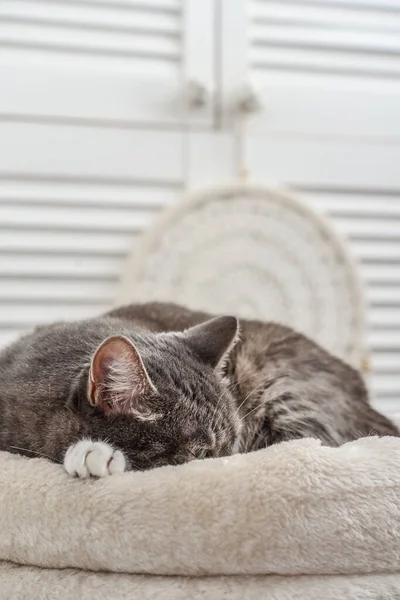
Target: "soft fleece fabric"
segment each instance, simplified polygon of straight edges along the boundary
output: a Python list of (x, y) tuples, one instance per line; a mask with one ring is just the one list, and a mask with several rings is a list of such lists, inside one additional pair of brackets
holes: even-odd
[(0, 560), (0, 597), (9, 599), (42, 598), (122, 599), (240, 598), (291, 599), (400, 598), (400, 439), (370, 437), (334, 449), (321, 446), (318, 441), (309, 439), (284, 443), (255, 453), (214, 460), (198, 461), (177, 467), (167, 467), (142, 473), (127, 473), (98, 480), (83, 481), (69, 478), (61, 467), (42, 459), (31, 460), (0, 452)]

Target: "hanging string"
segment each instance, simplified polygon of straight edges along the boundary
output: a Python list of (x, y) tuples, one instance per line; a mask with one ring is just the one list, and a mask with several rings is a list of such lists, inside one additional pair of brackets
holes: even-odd
[(233, 117), (233, 130), (235, 146), (234, 144), (235, 151), (234, 166), (235, 176), (240, 184), (248, 180), (250, 173), (247, 161), (247, 146), (246, 142), (247, 130), (247, 123), (248, 117), (243, 108), (240, 100), (235, 109)]

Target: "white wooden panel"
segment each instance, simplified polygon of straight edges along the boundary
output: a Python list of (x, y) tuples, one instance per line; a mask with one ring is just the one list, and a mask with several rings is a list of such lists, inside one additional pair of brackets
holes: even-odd
[[(363, 55), (353, 54), (344, 57), (339, 53), (328, 49), (322, 55), (312, 49), (304, 48), (300, 51), (297, 47), (289, 48), (274, 46), (266, 51), (257, 47), (253, 49), (252, 65), (253, 77), (256, 81), (258, 74), (267, 74), (271, 71), (287, 71), (288, 75), (301, 73), (305, 75), (316, 74), (323, 76), (328, 75), (334, 78), (338, 76), (347, 76), (360, 77), (366, 81), (371, 78), (371, 90), (374, 86), (372, 82), (374, 78), (393, 80), (398, 77), (400, 64), (397, 55), (384, 57), (379, 54), (369, 57)], [(325, 76), (320, 83), (325, 84)]]
[(47, 206), (8, 206), (0, 207), (0, 222), (6, 229), (20, 226), (25, 229), (27, 225), (39, 229), (50, 230), (95, 231), (102, 227), (118, 232), (139, 231), (149, 224), (152, 214), (146, 211), (135, 212), (128, 209), (115, 210), (113, 207), (96, 209), (92, 207), (82, 207), (77, 210), (73, 210), (69, 207), (62, 207), (58, 206), (54, 209)]
[(19, 305), (15, 303), (10, 304), (4, 303), (1, 304), (0, 326), (1, 328), (3, 315), (13, 314), (14, 321), (6, 320), (5, 324), (7, 328), (18, 327), (22, 325), (27, 328), (46, 323), (67, 320), (74, 320), (78, 319), (91, 318), (103, 312), (109, 308), (106, 304), (102, 306), (97, 304), (92, 306), (91, 305), (85, 306), (66, 303), (62, 304), (44, 303), (39, 305), (31, 304), (29, 308), (25, 305)]
[(392, 399), (389, 397), (382, 396), (372, 401), (372, 406), (390, 418), (396, 417), (396, 421), (398, 417), (398, 403), (396, 399)]
[[(67, 1), (14, 0), (0, 3), (0, 86), (0, 344), (7, 342), (32, 325), (57, 319), (81, 318), (96, 314), (112, 304), (114, 289), (126, 255), (131, 250), (138, 232), (148, 225), (160, 208), (176, 199), (183, 185), (185, 164), (182, 125), (187, 120), (182, 110), (183, 27), (180, 0), (153, 0), (146, 3), (135, 2)], [(208, 115), (203, 111), (201, 118), (203, 124)]]
[(397, 305), (399, 301), (400, 295), (400, 286), (393, 282), (391, 282), (389, 286), (380, 285), (371, 283), (366, 290), (366, 297), (370, 304), (383, 305), (383, 306), (388, 305)]
[(37, 276), (56, 277), (60, 274), (67, 278), (86, 279), (99, 278), (117, 281), (118, 275), (122, 267), (122, 262), (118, 257), (108, 256), (87, 256), (83, 255), (75, 256), (67, 256), (54, 254), (45, 256), (39, 254), (37, 255), (31, 253), (21, 254), (12, 256), (8, 256), (6, 261), (3, 259), (0, 265), (0, 277), (29, 277), (33, 272)]
[(232, 131), (236, 120), (236, 104), (238, 95), (247, 81), (248, 63), (248, 45), (247, 16), (249, 5), (249, 0), (221, 0), (219, 4), (221, 8), (220, 15), (220, 65), (221, 99), (219, 121)]
[(381, 352), (381, 353), (375, 356), (373, 361), (374, 367), (378, 373), (384, 373), (385, 371), (392, 372), (399, 372), (399, 363), (398, 358), (396, 354), (390, 353)]
[(30, 329), (24, 327), (20, 329), (10, 328), (0, 328), (0, 349), (10, 344), (29, 331)]
[(274, 183), (289, 182), (295, 187), (304, 188), (354, 188), (387, 191), (400, 189), (400, 171), (397, 166), (398, 146), (386, 144), (366, 144), (362, 142), (318, 139), (279, 135), (260, 136), (252, 135), (246, 139), (247, 160), (252, 176), (262, 181), (270, 181)]
[(385, 219), (400, 218), (400, 207), (399, 198), (396, 193), (384, 194), (375, 193), (366, 189), (358, 193), (347, 193), (344, 191), (337, 190), (333, 192), (321, 191), (313, 195), (312, 200), (313, 206), (319, 210), (337, 216), (349, 216), (363, 219), (368, 218), (376, 218)]
[(162, 37), (156, 42), (151, 35), (145, 33), (139, 36), (135, 36), (133, 31), (119, 31), (117, 36), (114, 31), (104, 31), (102, 27), (97, 30), (80, 30), (78, 26), (76, 31), (70, 32), (70, 22), (66, 28), (54, 26), (47, 18), (43, 21), (34, 17), (26, 21), (22, 19), (9, 19), (1, 16), (3, 23), (2, 45), (15, 47), (19, 45), (23, 48), (31, 49), (36, 48), (53, 50), (58, 49), (75, 53), (81, 53), (132, 56), (145, 56), (150, 58), (179, 61), (179, 47), (178, 40), (171, 36)]
[[(149, 224), (161, 208), (177, 199), (187, 178), (186, 132), (196, 126), (211, 125), (214, 114), (215, 52), (214, 4), (177, 0), (149, 0), (145, 3), (132, 0), (3, 0), (0, 7), (0, 346), (35, 324), (60, 319), (80, 318), (97, 314), (112, 304), (114, 291), (126, 254), (131, 250), (140, 231)], [(200, 80), (212, 93), (207, 104), (201, 111), (185, 110), (185, 85), (188, 78)]]
[(180, 3), (165, 5), (135, 3), (59, 2), (39, 0), (4, 0), (0, 5), (0, 20), (2, 24), (0, 35), (0, 79), (3, 83), (0, 99), (0, 115), (45, 118), (110, 121), (124, 123), (182, 123), (182, 84), (181, 77), (182, 47), (181, 43), (182, 27)]
[[(352, 9), (352, 8), (365, 10), (370, 9), (378, 13), (382, 11), (384, 12), (388, 11), (396, 13), (400, 12), (398, 0), (289, 0), (289, 3), (293, 5), (316, 7), (330, 5), (333, 7), (337, 7), (346, 11)], [(262, 3), (266, 0), (256, 0), (256, 2)]]
[(84, 120), (89, 122), (110, 123), (125, 125), (138, 122), (145, 123), (175, 123), (181, 121), (181, 87), (167, 74), (160, 73), (142, 84), (139, 92), (137, 79), (132, 75), (122, 74), (111, 68), (107, 73), (99, 70), (82, 68), (78, 65), (67, 65), (63, 70), (61, 77), (54, 71), (58, 69), (44, 65), (38, 65), (34, 68), (26, 61), (8, 63), (0, 58), (0, 75), (2, 82), (2, 93), (0, 97), (0, 117), (20, 117), (42, 119)]
[(400, 262), (400, 240), (388, 241), (384, 238), (374, 238), (374, 236), (369, 236), (361, 237), (354, 235), (350, 231), (349, 236), (352, 240), (352, 245), (355, 256), (366, 261), (374, 261), (378, 263), (393, 262)]
[(400, 50), (400, 44), (395, 31), (386, 30), (385, 32), (361, 31), (354, 25), (354, 30), (330, 28), (310, 27), (303, 23), (295, 24), (286, 23), (278, 24), (265, 22), (261, 25), (255, 25), (252, 31), (252, 43), (261, 50), (270, 46), (285, 47), (293, 48), (293, 51), (305, 48), (320, 51), (325, 48), (333, 52), (352, 52), (356, 54), (361, 52), (382, 54), (397, 55)]
[(3, 0), (0, 9), (0, 16), (3, 23), (37, 24), (43, 26), (56, 27), (79, 32), (87, 29), (91, 31), (120, 31), (126, 33), (149, 33), (179, 36), (180, 30), (179, 16), (180, 10), (180, 4), (178, 0), (169, 6), (158, 6), (147, 1), (147, 8), (144, 3), (137, 2), (128, 4), (119, 2), (117, 6), (111, 1), (102, 3), (83, 1), (77, 3), (67, 1), (61, 2), (54, 2), (43, 0)]
[[(112, 306), (115, 288), (127, 254), (132, 249), (139, 231), (153, 219), (162, 207), (175, 200), (179, 195), (178, 183), (157, 178), (157, 170), (154, 166), (152, 182), (146, 182), (114, 177), (110, 179), (51, 176), (47, 173), (30, 178), (21, 168), (14, 177), (0, 175), (0, 347), (14, 339), (36, 324), (65, 319), (83, 318), (96, 315)], [(60, 158), (61, 168), (68, 164), (68, 154), (64, 146), (64, 156)]]
[(365, 280), (370, 283), (378, 283), (400, 285), (400, 265), (396, 264), (366, 263), (362, 267), (362, 272)]
[(191, 0), (168, 2), (109, 2), (38, 0), (3, 0), (0, 4), (0, 80), (3, 84), (0, 99), (0, 117), (92, 123), (127, 125), (181, 126), (190, 118), (191, 125), (207, 126), (212, 123), (214, 95), (200, 111), (192, 111), (187, 115), (184, 109), (186, 80), (198, 79), (210, 89), (214, 87), (215, 64), (213, 16), (215, 8), (211, 0), (200, 3)]
[(375, 238), (379, 240), (385, 239), (392, 239), (397, 237), (399, 233), (399, 223), (394, 220), (384, 218), (358, 219), (360, 220), (343, 217), (338, 222), (338, 229), (342, 235), (358, 237), (364, 237)]
[(377, 75), (383, 77), (394, 77), (399, 71), (399, 54), (398, 35), (400, 20), (400, 12), (389, 14), (371, 9), (366, 2), (356, 7), (349, 2), (343, 2), (338, 5), (329, 0), (316, 6), (308, 3), (304, 8), (296, 2), (279, 3), (275, 0), (265, 1), (252, 0), (249, 4), (250, 11), (248, 24), (249, 38), (249, 65), (256, 70), (275, 69), (290, 71), (301, 70), (305, 72), (334, 73), (360, 76)]
[(39, 253), (44, 255), (55, 253), (100, 255), (121, 256), (129, 251), (136, 236), (136, 227), (130, 230), (127, 226), (123, 232), (110, 229), (108, 224), (104, 223), (95, 230), (85, 229), (81, 227), (77, 229), (63, 227), (63, 223), (57, 222), (55, 226), (46, 230), (42, 224), (29, 223), (25, 220), (23, 226), (18, 223), (18, 227), (6, 228), (1, 223), (0, 251), (3, 255), (14, 253)]
[(283, 74), (279, 71), (262, 73), (253, 78), (263, 106), (262, 111), (251, 118), (249, 125), (249, 132), (282, 133), (292, 133), (310, 136), (327, 136), (353, 138), (363, 138), (367, 141), (376, 139), (380, 141), (400, 137), (400, 81), (392, 82), (381, 82), (377, 85), (357, 79), (338, 77), (304, 76)]
[[(252, 1), (249, 7), (250, 16), (254, 27), (272, 23), (294, 25), (303, 25), (320, 31), (325, 29), (354, 30), (395, 33), (397, 29), (393, 19), (393, 13), (385, 9), (384, 2), (376, 2), (375, 7), (364, 1), (358, 6), (354, 3), (347, 2), (342, 0), (338, 8), (335, 2), (323, 0), (322, 2), (284, 2), (280, 0)], [(397, 0), (393, 3), (399, 8)]]
[[(146, 7), (150, 10), (178, 10), (182, 0), (146, 0)], [(67, 4), (77, 4), (82, 5), (83, 2), (88, 5), (93, 4), (103, 6), (114, 6), (114, 0), (58, 0)], [(127, 8), (136, 8), (139, 6), (143, 6), (143, 1), (139, 0), (118, 0), (118, 5)]]
[(367, 340), (367, 347), (371, 349), (373, 353), (372, 360), (373, 361), (376, 354), (380, 352), (387, 352), (389, 351), (395, 353), (398, 357), (399, 353), (399, 332), (393, 329), (391, 330), (381, 330), (379, 331), (370, 329), (367, 333), (366, 342)]
[(379, 330), (380, 329), (396, 329), (396, 328), (400, 331), (400, 302), (398, 306), (374, 306), (370, 307), (368, 316), (368, 320), (372, 328)]
[(400, 385), (400, 374), (394, 374), (389, 376), (376, 374), (371, 378), (371, 385), (372, 391), (379, 394), (383, 396), (390, 396), (398, 399), (398, 392)]
[(183, 174), (182, 135), (178, 132), (170, 132), (139, 130), (88, 128), (84, 130), (78, 126), (64, 126), (30, 123), (0, 122), (0, 176), (11, 174), (44, 176), (48, 178), (62, 176), (76, 182), (78, 179), (100, 181), (109, 179), (116, 180), (166, 182), (173, 185), (182, 180)]
[(355, 4), (348, 0), (339, 3), (328, 0), (316, 3), (310, 2), (267, 0), (248, 0), (247, 21), (243, 27), (247, 36), (247, 73), (261, 100), (264, 109), (250, 120), (250, 132), (287, 133), (309, 136), (358, 137), (377, 141), (399, 137), (400, 109), (400, 12), (384, 10), (367, 2)]
[[(25, 304), (25, 310), (29, 312), (29, 307), (33, 304), (71, 304), (84, 305), (89, 304), (93, 306), (112, 305), (115, 293), (115, 286), (113, 280), (79, 280), (61, 279), (56, 276), (50, 279), (41, 279), (36, 272), (29, 278), (20, 279), (15, 275), (9, 278), (3, 276), (0, 281), (0, 312), (4, 303), (16, 303)], [(12, 310), (8, 316), (10, 319), (13, 315)]]
[[(49, 204), (53, 206), (65, 206), (82, 207), (90, 206), (99, 207), (103, 206), (107, 207), (111, 205), (115, 209), (135, 206), (146, 209), (157, 209), (178, 200), (180, 190), (174, 184), (163, 180), (157, 184), (157, 170), (155, 166), (154, 171), (155, 179), (152, 185), (134, 185), (118, 181), (109, 182), (102, 180), (98, 182), (92, 181), (88, 183), (60, 178), (47, 178), (29, 179), (19, 178), (9, 179), (2, 177), (0, 181), (0, 204), (4, 205), (9, 204), (16, 206), (20, 204), (32, 205), (39, 204)], [(138, 137), (142, 133), (136, 133)]]
[(189, 132), (185, 139), (185, 150), (187, 170), (186, 177), (186, 187), (189, 189), (195, 189), (220, 184), (225, 181), (230, 181), (234, 172), (235, 158), (235, 146), (234, 139), (231, 133), (225, 132)]

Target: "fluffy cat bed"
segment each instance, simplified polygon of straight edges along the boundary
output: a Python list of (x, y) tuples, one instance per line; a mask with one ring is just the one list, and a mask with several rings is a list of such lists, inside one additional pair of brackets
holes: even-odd
[(390, 598), (400, 597), (400, 438), (371, 438), (346, 444), (339, 448), (328, 448), (311, 439), (288, 442), (254, 453), (226, 458), (191, 462), (185, 465), (84, 481), (70, 478), (61, 467), (41, 459), (30, 459), (0, 452), (0, 596), (9, 600), (59, 598), (63, 600), (180, 599), (213, 598), (281, 600), (298, 599), (320, 600)]

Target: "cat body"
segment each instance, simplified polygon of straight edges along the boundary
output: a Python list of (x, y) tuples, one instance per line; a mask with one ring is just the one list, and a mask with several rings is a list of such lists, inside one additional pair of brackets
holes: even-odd
[(64, 464), (69, 472), (80, 476), (99, 475), (130, 469), (146, 469), (165, 464), (179, 464), (197, 458), (226, 455), (259, 449), (277, 442), (308, 436), (317, 437), (325, 444), (333, 446), (368, 435), (399, 435), (397, 427), (370, 406), (363, 381), (356, 370), (332, 356), (306, 337), (278, 324), (241, 320), (240, 327), (234, 317), (216, 318), (171, 304), (151, 303), (123, 307), (91, 320), (40, 327), (0, 353), (0, 449), (32, 456), (43, 455)]
[[(240, 339), (227, 359), (229, 386), (243, 420), (239, 445), (240, 451), (245, 452), (259, 449), (277, 442), (310, 436), (319, 438), (324, 444), (334, 446), (368, 435), (400, 435), (393, 423), (370, 406), (366, 387), (359, 372), (324, 350), (305, 336), (279, 324), (240, 319)], [(191, 311), (172, 304), (155, 303), (139, 306), (127, 306), (112, 312), (119, 317), (130, 319), (139, 318), (146, 320), (158, 331), (183, 330), (211, 318), (209, 314)]]

